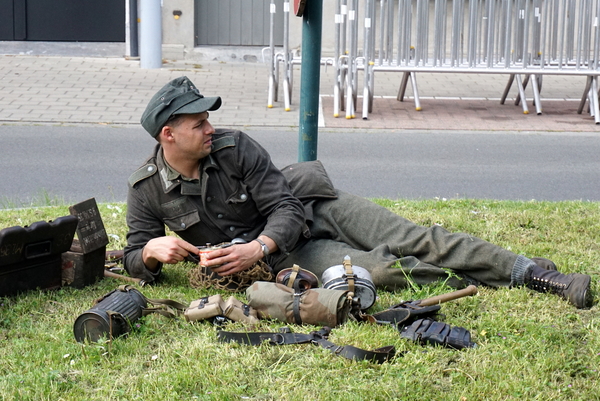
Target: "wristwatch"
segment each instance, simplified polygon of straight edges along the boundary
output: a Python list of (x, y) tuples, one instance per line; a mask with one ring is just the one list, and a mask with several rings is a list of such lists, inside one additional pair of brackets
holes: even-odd
[(269, 255), (269, 249), (265, 242), (258, 238), (256, 238), (255, 241), (257, 241), (260, 245), (263, 253), (263, 257), (265, 257)]

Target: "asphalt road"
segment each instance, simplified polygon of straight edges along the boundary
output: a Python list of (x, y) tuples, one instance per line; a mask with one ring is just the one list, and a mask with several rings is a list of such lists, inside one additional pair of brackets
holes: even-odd
[[(497, 133), (449, 132), (356, 132), (327, 131), (319, 133), (318, 157), (326, 167), (336, 187), (362, 196), (417, 199), (440, 198), (482, 198), (508, 200), (581, 200), (600, 201), (600, 137), (594, 133), (526, 133), (504, 132)], [(141, 127), (117, 127), (93, 125), (74, 126), (0, 125), (0, 207), (18, 207), (46, 197), (74, 203), (93, 197), (98, 201), (126, 201), (127, 177), (149, 156), (155, 142)], [(298, 157), (298, 132), (294, 130), (249, 130), (245, 132), (256, 139), (271, 153), (274, 163), (279, 167), (296, 162)]]

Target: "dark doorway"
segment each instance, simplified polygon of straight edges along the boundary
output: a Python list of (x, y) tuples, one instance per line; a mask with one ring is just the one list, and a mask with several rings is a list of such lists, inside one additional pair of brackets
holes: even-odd
[(125, 0), (0, 0), (0, 40), (11, 41), (54, 41), (77, 42), (125, 42)]

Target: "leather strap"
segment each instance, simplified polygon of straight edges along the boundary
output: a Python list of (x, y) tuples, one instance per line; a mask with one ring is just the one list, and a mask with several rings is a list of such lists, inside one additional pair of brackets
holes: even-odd
[(370, 351), (365, 350), (348, 345), (343, 346), (339, 346), (324, 339), (316, 340), (314, 342), (329, 350), (333, 353), (351, 360), (365, 360), (380, 364), (389, 360), (395, 356), (395, 346), (389, 346), (383, 347)]
[(288, 327), (277, 333), (267, 332), (231, 332), (219, 330), (217, 336), (221, 342), (236, 342), (248, 345), (259, 345), (266, 342), (272, 345), (296, 344), (311, 343), (321, 346), (335, 354), (351, 360), (365, 360), (380, 364), (389, 360), (395, 356), (395, 346), (389, 346), (380, 348), (370, 351), (347, 345), (345, 346), (339, 346), (327, 340), (330, 330), (327, 326), (320, 330), (312, 332), (308, 334), (296, 333), (291, 333)]
[(346, 257), (343, 262), (343, 266), (345, 270), (345, 274), (344, 278), (347, 278), (348, 290), (353, 298), (356, 295), (355, 288), (355, 276), (352, 268), (352, 264), (349, 257)]
[(236, 342), (241, 344), (258, 346), (266, 342), (271, 345), (300, 344), (312, 342), (313, 336), (308, 334), (285, 332), (230, 332), (222, 330), (219, 330), (217, 336), (220, 342)]
[(302, 321), (300, 313), (300, 304), (302, 293), (301, 293), (296, 290), (294, 294), (293, 301), (293, 310), (295, 323), (301, 325)]
[(294, 264), (292, 268), (291, 273), (288, 280), (287, 285), (289, 287), (293, 289), (295, 284), (298, 273), (300, 269), (300, 268), (298, 265)]

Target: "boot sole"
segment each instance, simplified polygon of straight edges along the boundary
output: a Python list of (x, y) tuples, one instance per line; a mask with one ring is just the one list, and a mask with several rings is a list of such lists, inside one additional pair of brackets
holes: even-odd
[(575, 274), (580, 277), (575, 277), (572, 283), (579, 280), (577, 279), (581, 278), (581, 282), (580, 285), (584, 286), (585, 289), (581, 297), (577, 297), (577, 299), (573, 299), (569, 298), (569, 299), (576, 307), (580, 309), (592, 307), (593, 303), (593, 295), (590, 287), (591, 281), (591, 277), (587, 275), (581, 274)]

